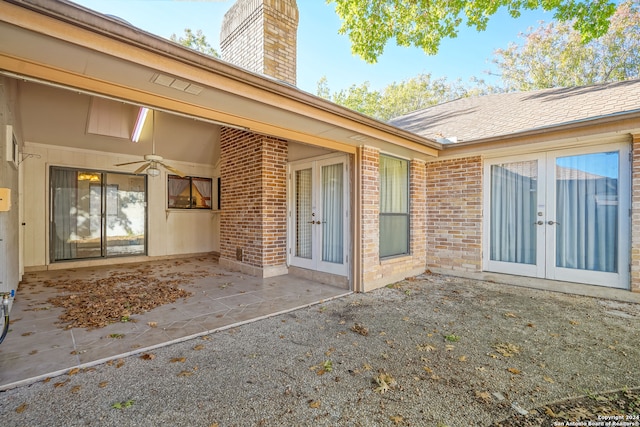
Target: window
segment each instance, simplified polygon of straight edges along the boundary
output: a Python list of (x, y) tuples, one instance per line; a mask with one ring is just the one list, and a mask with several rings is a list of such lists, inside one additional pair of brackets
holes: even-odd
[(408, 161), (388, 156), (380, 155), (380, 220), (379, 245), (381, 258), (409, 253), (409, 188)]
[(174, 175), (168, 175), (168, 208), (177, 209), (212, 209), (212, 178), (187, 177), (181, 177)]

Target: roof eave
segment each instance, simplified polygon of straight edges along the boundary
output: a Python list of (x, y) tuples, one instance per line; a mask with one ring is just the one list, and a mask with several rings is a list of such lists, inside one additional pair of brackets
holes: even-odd
[(126, 23), (65, 0), (5, 0), (8, 2), (33, 11), (82, 28), (136, 47), (147, 50), (155, 54), (166, 56), (187, 64), (205, 69), (211, 72), (257, 89), (281, 96), (315, 109), (332, 114), (391, 136), (393, 140), (406, 140), (409, 144), (427, 148), (431, 152), (442, 149), (442, 144), (429, 138), (421, 136), (375, 119), (341, 106), (323, 98), (313, 95), (287, 83), (249, 71), (217, 58), (206, 55), (145, 31)]
[[(624, 121), (631, 121), (640, 119), (640, 109), (632, 110), (578, 120), (552, 125), (529, 129), (512, 133), (475, 139), (457, 143), (447, 144), (443, 144), (443, 154), (452, 154), (457, 151), (469, 151), (474, 148), (482, 149), (482, 147), (491, 143), (508, 143), (519, 140), (523, 140), (548, 134), (556, 134), (564, 132), (568, 132), (587, 127), (606, 125)], [(640, 121), (635, 127), (640, 131)]]

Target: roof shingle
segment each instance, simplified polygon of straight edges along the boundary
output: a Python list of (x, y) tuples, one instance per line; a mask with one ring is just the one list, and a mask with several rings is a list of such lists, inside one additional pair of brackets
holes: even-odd
[(463, 98), (413, 112), (391, 120), (390, 124), (425, 137), (448, 142), (462, 142), (501, 136), (532, 130), (640, 110), (640, 79), (619, 82), (579, 87), (546, 89), (534, 91), (496, 94), (477, 97)]

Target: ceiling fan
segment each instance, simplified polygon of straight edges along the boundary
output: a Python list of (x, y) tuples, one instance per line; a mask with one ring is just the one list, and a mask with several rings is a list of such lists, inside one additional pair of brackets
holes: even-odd
[(169, 171), (181, 177), (185, 177), (185, 174), (179, 170), (165, 163), (163, 157), (155, 153), (155, 110), (152, 110), (152, 153), (144, 155), (144, 160), (116, 164), (113, 166), (122, 166), (143, 163), (139, 168), (134, 171), (135, 174), (146, 172), (149, 176), (155, 177), (159, 175), (160, 173), (158, 166), (162, 166)]

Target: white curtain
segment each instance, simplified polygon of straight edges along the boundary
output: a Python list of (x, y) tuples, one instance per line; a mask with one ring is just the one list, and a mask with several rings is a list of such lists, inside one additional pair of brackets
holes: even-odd
[[(565, 157), (557, 159), (556, 170), (556, 242), (556, 266), (560, 267), (608, 272), (617, 272), (618, 244), (618, 152)], [(594, 165), (610, 165), (609, 170), (603, 171), (594, 171)]]
[(196, 188), (203, 198), (207, 207), (210, 208), (211, 206), (212, 184), (212, 180), (195, 179), (195, 177), (192, 181)]
[(386, 156), (380, 156), (380, 213), (408, 213), (408, 162), (404, 160)]
[(182, 178), (176, 177), (169, 177), (168, 182), (168, 195), (169, 207), (173, 207), (176, 203), (176, 199), (189, 185), (190, 180)]
[(331, 165), (322, 167), (322, 205), (323, 209), (322, 216), (322, 234), (323, 238), (322, 253), (322, 261), (343, 264), (343, 258), (343, 163)]
[(76, 234), (77, 224), (77, 208), (75, 204), (77, 198), (77, 170), (72, 170), (51, 168), (51, 177), (53, 192), (53, 229), (52, 234), (53, 260), (59, 260), (72, 259), (76, 257), (76, 252), (77, 248), (75, 243), (71, 242), (70, 235)]
[(379, 252), (381, 257), (404, 254), (409, 252), (409, 210), (408, 197), (409, 193), (408, 172), (408, 161), (396, 158), (380, 155), (380, 214), (379, 237)]
[(490, 254), (491, 260), (527, 264), (536, 264), (536, 227), (535, 223), (538, 219), (536, 215), (537, 201), (537, 161), (526, 161), (513, 163), (493, 165), (491, 169), (491, 183)]
[(316, 220), (312, 215), (312, 169), (305, 169), (295, 171), (296, 216), (296, 231), (295, 256), (308, 259), (312, 259), (312, 226), (311, 221)]

